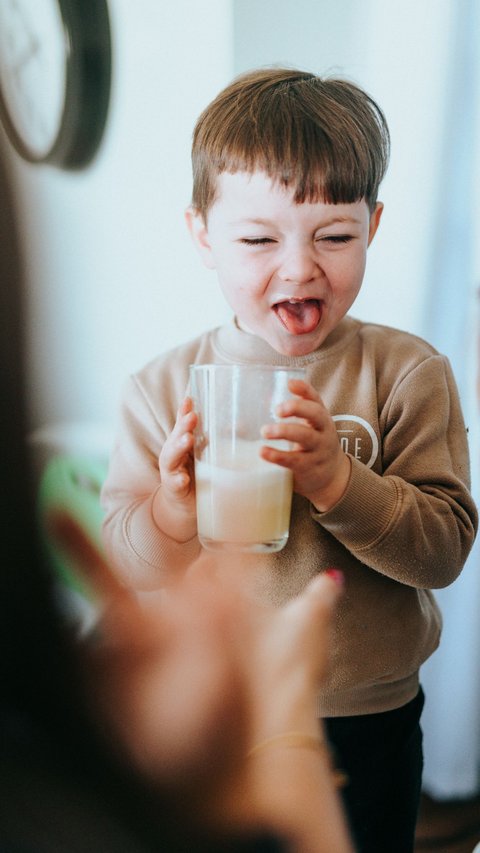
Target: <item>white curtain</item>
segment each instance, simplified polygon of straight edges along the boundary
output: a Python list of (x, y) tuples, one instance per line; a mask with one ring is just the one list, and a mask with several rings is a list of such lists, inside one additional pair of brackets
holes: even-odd
[[(439, 177), (436, 234), (432, 255), (430, 284), (425, 312), (425, 337), (450, 358), (459, 386), (470, 441), (473, 493), (478, 505), (480, 501), (480, 403), (476, 400), (478, 287), (475, 259), (480, 236), (478, 196), (480, 192), (480, 167), (478, 129), (478, 101), (480, 97), (480, 3), (476, 0), (456, 0), (456, 30), (452, 35), (450, 91), (446, 93), (443, 152)], [(444, 617), (444, 630), (440, 648), (422, 669), (422, 680), (427, 698), (423, 719), (425, 754), (424, 788), (427, 792), (440, 799), (472, 796), (480, 790), (480, 540), (475, 546), (460, 578), (450, 587), (435, 593)]]

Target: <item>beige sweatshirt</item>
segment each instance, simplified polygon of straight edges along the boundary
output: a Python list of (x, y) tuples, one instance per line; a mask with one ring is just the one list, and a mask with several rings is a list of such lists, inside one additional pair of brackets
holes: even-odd
[(106, 548), (125, 582), (139, 589), (159, 588), (172, 566), (185, 567), (199, 552), (198, 539), (180, 545), (164, 535), (154, 524), (151, 509), (153, 496), (159, 485), (158, 457), (163, 443), (174, 426), (178, 405), (187, 392), (190, 363), (261, 363), (306, 367), (307, 378), (320, 393), (336, 423), (341, 446), (352, 458), (352, 474), (347, 490), (339, 502), (326, 513), (317, 513), (305, 498), (294, 494), (290, 537), (285, 549), (273, 555), (251, 555), (245, 582), (258, 599), (280, 604), (302, 590), (312, 576), (332, 566), (343, 570), (346, 582), (336, 619), (331, 672), (319, 698), (319, 715), (338, 716), (379, 712), (399, 707), (413, 698), (418, 690), (419, 667), (438, 646), (442, 620), (430, 589), (447, 586), (458, 576), (473, 543), (478, 517), (470, 493), (467, 439), (456, 387), (448, 361), (423, 340), (403, 332), (346, 317), (317, 352), (295, 358), (280, 355), (261, 339), (239, 329), (233, 321), (157, 358), (127, 382), (118, 433), (102, 498), (106, 514), (104, 533)]

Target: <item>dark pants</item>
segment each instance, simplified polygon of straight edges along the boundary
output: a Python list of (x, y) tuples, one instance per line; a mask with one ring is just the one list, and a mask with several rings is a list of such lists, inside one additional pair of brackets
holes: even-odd
[(358, 853), (411, 853), (414, 849), (414, 836), (420, 797), (423, 764), (422, 733), (419, 723), (424, 703), (423, 692), (421, 688), (416, 698), (403, 707), (388, 712), (361, 716), (326, 718), (325, 723), (337, 767), (347, 774), (348, 780), (342, 792), (345, 807)]

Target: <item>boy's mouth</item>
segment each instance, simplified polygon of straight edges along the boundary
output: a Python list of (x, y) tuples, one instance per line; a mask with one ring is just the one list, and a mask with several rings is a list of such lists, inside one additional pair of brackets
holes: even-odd
[(281, 322), (288, 332), (295, 335), (301, 335), (310, 333), (314, 331), (320, 322), (322, 314), (322, 310), (321, 303), (316, 299), (299, 299), (291, 298), (291, 299), (279, 302), (273, 305), (273, 308)]

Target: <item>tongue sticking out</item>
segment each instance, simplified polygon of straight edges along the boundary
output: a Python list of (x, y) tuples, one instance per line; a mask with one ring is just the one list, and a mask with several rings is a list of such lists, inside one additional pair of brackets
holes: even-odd
[(278, 303), (275, 307), (276, 313), (288, 332), (296, 335), (307, 334), (313, 331), (317, 326), (321, 318), (321, 310), (318, 300), (308, 299), (307, 300), (290, 302), (288, 301)]

